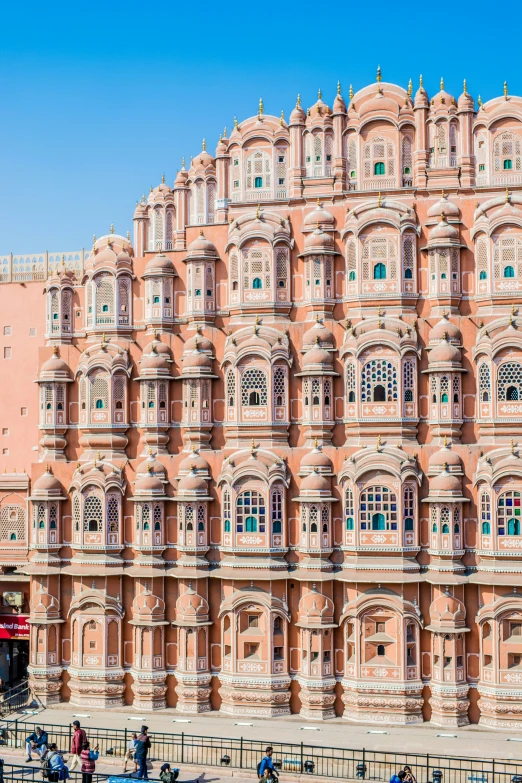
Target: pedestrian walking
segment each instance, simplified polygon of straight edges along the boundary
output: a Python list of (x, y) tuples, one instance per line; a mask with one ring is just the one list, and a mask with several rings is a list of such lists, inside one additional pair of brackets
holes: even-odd
[(71, 743), (71, 751), (72, 757), (70, 760), (70, 771), (71, 771), (81, 764), (81, 751), (84, 744), (87, 740), (86, 732), (82, 729), (78, 720), (72, 722), (73, 732)]
[(136, 732), (131, 732), (131, 738), (128, 742), (124, 762), (124, 768), (123, 772), (126, 773), (127, 769), (127, 762), (129, 761), (134, 762), (134, 772), (137, 772), (138, 765), (135, 759), (135, 750), (138, 736)]
[(80, 756), (81, 757), (81, 761), (82, 783), (92, 783), (92, 778), (95, 771), (95, 763), (99, 758), (98, 745), (91, 751), (90, 744), (87, 740), (83, 745)]
[(27, 754), (26, 763), (32, 761), (32, 752), (36, 753), (40, 758), (47, 752), (48, 737), (47, 733), (40, 727), (36, 727), (34, 732), (26, 738), (26, 750)]
[(138, 764), (138, 777), (142, 779), (148, 779), (147, 766), (147, 758), (151, 745), (150, 738), (148, 735), (148, 726), (142, 725), (140, 733), (137, 738), (135, 749), (135, 759)]
[(278, 776), (274, 764), (272, 760), (273, 750), (272, 746), (268, 746), (265, 751), (265, 755), (258, 765), (257, 770), (258, 776), (260, 781), (278, 781)]

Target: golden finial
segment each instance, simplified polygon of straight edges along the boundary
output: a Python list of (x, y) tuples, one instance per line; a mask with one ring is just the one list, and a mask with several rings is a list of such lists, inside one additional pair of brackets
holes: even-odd
[(338, 79), (337, 88), (337, 95), (341, 95), (341, 85), (339, 80)]
[(251, 454), (254, 455), (255, 449), (255, 445), (254, 438), (252, 438), (251, 443)]
[(97, 459), (100, 461), (102, 461), (101, 454), (99, 450), (97, 454)]
[(479, 108), (480, 109), (482, 108), (483, 104), (482, 100), (480, 95), (479, 95), (477, 100)]
[(65, 255), (62, 255), (61, 263), (64, 268), (65, 266)]
[(319, 438), (315, 437), (314, 444), (314, 448), (317, 449), (318, 447), (318, 439)]
[(264, 106), (262, 97), (260, 97), (259, 101), (259, 105), (258, 114), (259, 118), (263, 115), (264, 111)]
[(300, 94), (298, 94), (296, 104), (296, 108), (300, 108), (301, 106), (301, 99)]
[(441, 198), (444, 199), (445, 199), (445, 191), (443, 188), (441, 191)]
[(260, 203), (258, 203), (256, 210), (255, 216), (257, 220), (260, 216)]
[(447, 448), (447, 435), (445, 435), (444, 438), (443, 444), (444, 448)]
[(467, 81), (464, 77), (463, 84), (463, 94), (466, 95), (467, 95)]
[(161, 181), (163, 185), (165, 182), (165, 175), (163, 172), (162, 174)]
[(419, 89), (423, 89), (423, 78), (422, 73), (419, 78)]
[(284, 114), (284, 110), (282, 110), (280, 118), (280, 125), (282, 126), (284, 123), (284, 118), (285, 120)]
[(376, 449), (377, 453), (380, 449), (381, 445), (381, 436), (379, 433), (376, 446)]
[(515, 448), (514, 441), (515, 440), (511, 439), (511, 454), (515, 455), (514, 454), (515, 452)]
[(322, 100), (322, 93), (321, 89), (318, 89), (318, 100)]
[(114, 223), (111, 223), (110, 229), (110, 233), (113, 234), (114, 234)]
[(505, 192), (505, 203), (509, 203), (510, 199), (509, 189), (510, 188), (506, 187)]
[(382, 205), (382, 199), (381, 192), (379, 192), (378, 195), (378, 207), (381, 207)]
[(127, 231), (127, 241), (131, 242), (130, 241), (130, 231)]
[(150, 457), (151, 456), (153, 455), (153, 451), (152, 447), (149, 447), (148, 453)]
[(206, 152), (206, 139), (203, 139), (202, 144), (202, 151)]
[(97, 461), (95, 457), (93, 463), (94, 468), (97, 468)]
[(511, 308), (511, 315), (514, 316), (515, 314), (515, 305), (516, 304), (512, 303)]
[(237, 118), (238, 117), (234, 116), (234, 128), (237, 129), (239, 128), (239, 124), (238, 123)]
[(111, 247), (111, 237), (110, 234), (107, 238), (107, 246)]
[(376, 79), (379, 84), (382, 80), (382, 77), (381, 68), (379, 64), (377, 68), (377, 72)]
[(49, 473), (51, 472), (51, 469), (49, 463), (47, 463), (46, 466), (46, 472)]
[(58, 356), (58, 347), (55, 345), (53, 349), (53, 354), (54, 356)]
[(106, 341), (106, 336), (105, 331), (102, 335), (102, 343), (104, 344)]
[(354, 93), (352, 84), (350, 84), (349, 89), (349, 96), (350, 100), (352, 100), (354, 96)]
[(504, 81), (503, 91), (504, 95), (504, 97), (507, 101), (508, 95), (508, 86), (507, 81)]
[(445, 78), (441, 77), (440, 82), (440, 90), (443, 91), (444, 89), (444, 79)]
[(76, 464), (76, 470), (80, 470), (81, 467), (81, 463), (78, 461)]
[(194, 339), (194, 343), (195, 349), (197, 352), (199, 349), (199, 345), (198, 336), (197, 332)]
[(93, 236), (93, 245), (95, 245), (97, 240), (96, 235), (95, 233)]
[(227, 128), (225, 125), (223, 132), (223, 138), (226, 139), (227, 137)]
[(152, 465), (149, 463), (147, 466), (147, 471), (150, 475), (151, 474), (153, 469), (152, 470)]
[(182, 171), (184, 171), (186, 166), (186, 161), (185, 157), (182, 157)]
[(408, 97), (411, 97), (412, 95), (413, 90), (412, 79), (410, 78), (407, 91)]

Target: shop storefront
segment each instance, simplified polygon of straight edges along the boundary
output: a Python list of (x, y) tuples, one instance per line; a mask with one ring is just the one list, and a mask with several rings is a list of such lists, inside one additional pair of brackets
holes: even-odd
[(12, 687), (27, 678), (27, 667), (29, 660), (29, 638), (30, 632), (29, 619), (27, 615), (0, 615), (0, 678), (3, 690)]

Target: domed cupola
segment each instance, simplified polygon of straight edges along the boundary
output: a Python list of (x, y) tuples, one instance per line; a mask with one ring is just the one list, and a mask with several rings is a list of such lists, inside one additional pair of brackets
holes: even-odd
[(144, 588), (134, 599), (132, 606), (133, 619), (129, 621), (131, 625), (151, 625), (160, 624), (164, 625), (168, 624), (165, 620), (165, 604), (164, 600), (150, 591), (146, 582)]
[(184, 429), (184, 438), (187, 449), (192, 445), (204, 449), (210, 441), (212, 426), (212, 380), (218, 377), (212, 372), (212, 355), (200, 349), (199, 342), (200, 338), (198, 334), (187, 343), (181, 360), (183, 366), (180, 378), (183, 388), (182, 392), (183, 400), (182, 425)]
[(172, 327), (174, 316), (174, 297), (173, 292), (174, 278), (178, 276), (172, 260), (161, 251), (148, 260), (142, 278), (145, 282), (145, 320), (149, 329), (162, 329), (170, 331)]
[(209, 544), (208, 517), (208, 505), (212, 498), (209, 493), (207, 479), (192, 466), (188, 473), (179, 478), (176, 497), (178, 512), (178, 548), (182, 554), (179, 565), (194, 565), (195, 562), (204, 569), (208, 568), (208, 563), (204, 560), (204, 556), (208, 550)]
[(338, 627), (334, 620), (334, 605), (332, 600), (327, 596), (318, 591), (314, 582), (312, 589), (303, 595), (299, 602), (298, 610), (299, 616), (297, 627), (304, 627), (308, 628), (315, 627), (319, 628), (332, 627)]
[(442, 340), (446, 340), (460, 348), (462, 345), (462, 334), (458, 326), (450, 321), (446, 312), (444, 312), (440, 321), (430, 330), (429, 337), (429, 344), (430, 348), (437, 344)]
[(168, 441), (168, 430), (171, 418), (170, 405), (170, 383), (174, 378), (172, 374), (173, 361), (169, 347), (158, 339), (156, 334), (153, 341), (144, 348), (142, 357), (139, 361), (139, 375), (134, 379), (140, 383), (140, 426), (142, 430), (142, 455), (146, 454), (151, 446), (160, 453), (166, 453), (166, 445)]
[(70, 367), (59, 355), (58, 348), (55, 344), (53, 351), (53, 355), (42, 364), (37, 381), (39, 388), (40, 405), (39, 428), (43, 431), (40, 443), (42, 460), (65, 460), (66, 433), (68, 426), (68, 396), (67, 385), (72, 382)]
[(449, 200), (444, 191), (442, 191), (442, 197), (431, 206), (430, 206), (427, 213), (428, 219), (425, 225), (433, 225), (440, 221), (441, 216), (444, 215), (446, 221), (451, 224), (460, 223), (460, 210), (458, 206)]
[[(445, 308), (457, 314), (461, 295), (460, 253), (462, 246), (458, 226), (460, 222), (460, 211), (457, 205), (449, 201), (443, 190), (441, 199), (431, 206), (428, 211), (428, 218), (426, 225), (431, 227), (428, 232), (428, 243), (421, 250), (426, 251), (428, 256), (428, 265), (429, 283), (428, 296), (431, 301), (432, 312), (439, 315)], [(444, 133), (453, 131), (443, 130)]]
[(319, 199), (317, 201), (317, 206), (304, 218), (302, 233), (315, 231), (318, 228), (324, 231), (334, 231), (335, 220), (332, 214), (323, 207)]
[(215, 245), (204, 236), (203, 232), (200, 228), (199, 236), (190, 243), (185, 260), (187, 267), (187, 316), (190, 321), (196, 321), (200, 323), (214, 323), (216, 303), (215, 298), (215, 264), (219, 257)]
[(331, 484), (331, 473), (319, 472), (320, 468), (324, 472), (322, 453), (316, 448), (309, 457), (307, 466), (301, 462), (300, 475), (304, 474), (299, 489), (299, 496), (293, 500), (300, 504), (300, 522), (301, 530), (299, 540), (299, 550), (308, 556), (309, 560), (301, 563), (301, 567), (320, 567), (324, 570), (330, 570), (332, 565), (328, 558), (332, 551), (333, 545), (332, 514), (331, 506), (337, 499), (332, 495)]
[(422, 372), (429, 374), (429, 422), (435, 435), (448, 437), (457, 442), (460, 440), (463, 413), (462, 408), (462, 380), (461, 375), (467, 370), (462, 367), (461, 338), (460, 331), (445, 317), (431, 330), (428, 351), (428, 368)]
[[(303, 378), (302, 396), (303, 412), (303, 419), (306, 427), (305, 432), (308, 446), (317, 442), (330, 445), (334, 418), (333, 378), (339, 374), (333, 369), (333, 352), (321, 346), (319, 333), (323, 331), (323, 327), (317, 326), (309, 330), (309, 332), (315, 331), (315, 343), (304, 352), (302, 360), (302, 370), (294, 376)], [(328, 339), (324, 331), (323, 336)]]
[(289, 124), (290, 126), (295, 125), (304, 125), (306, 122), (306, 114), (304, 110), (301, 105), (301, 100), (299, 94), (298, 96), (296, 104), (290, 115)]
[(321, 321), (317, 313), (315, 322), (312, 327), (307, 330), (303, 336), (303, 345), (302, 352), (304, 353), (313, 347), (318, 344), (322, 348), (327, 351), (335, 351), (333, 334)]

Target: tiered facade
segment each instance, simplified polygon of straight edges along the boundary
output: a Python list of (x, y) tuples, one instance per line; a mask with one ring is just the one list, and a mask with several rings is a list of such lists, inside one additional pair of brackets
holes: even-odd
[(522, 183), (522, 99), (505, 94), (477, 107), (465, 88), (458, 101), (442, 88), (433, 97), (381, 81), (344, 100), (339, 89), (331, 108), (320, 98), (307, 112), (297, 103), (288, 120), (260, 112), (223, 135), (214, 156), (204, 148), (177, 175), (173, 188), (163, 182), (135, 207), (133, 241), (112, 232), (94, 242), (92, 252), (63, 261), (0, 259), (4, 357), (1, 395), (3, 437), (0, 519), (3, 578), (31, 575), (31, 681), (42, 701), (159, 710), (169, 706), (188, 713), (216, 710), (235, 715), (333, 717), (369, 723), (463, 725), (522, 728), (522, 532)]

